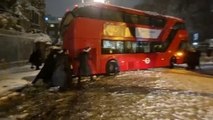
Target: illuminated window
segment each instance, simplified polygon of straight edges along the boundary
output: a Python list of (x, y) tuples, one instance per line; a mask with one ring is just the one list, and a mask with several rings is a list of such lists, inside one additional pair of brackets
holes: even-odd
[(122, 41), (117, 41), (107, 40), (103, 40), (102, 45), (102, 53), (105, 54), (118, 54), (123, 53), (124, 49), (124, 42)]

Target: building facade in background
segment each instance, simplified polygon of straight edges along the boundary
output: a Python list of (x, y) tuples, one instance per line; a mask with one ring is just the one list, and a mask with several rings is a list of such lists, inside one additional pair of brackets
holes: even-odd
[(61, 44), (61, 41), (59, 37), (59, 30), (61, 19), (62, 18), (55, 17), (51, 15), (47, 15), (45, 16), (46, 26), (46, 32), (50, 37), (54, 45), (55, 44)]
[(0, 3), (0, 28), (3, 29), (11, 30), (15, 30), (23, 32), (44, 32), (44, 34), (46, 30), (46, 26), (44, 18), (45, 12), (45, 0), (5, 0), (1, 0)]

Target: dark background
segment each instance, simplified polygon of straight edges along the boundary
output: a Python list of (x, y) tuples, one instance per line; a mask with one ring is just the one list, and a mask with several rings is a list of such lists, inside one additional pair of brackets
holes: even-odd
[[(213, 0), (109, 0), (111, 4), (134, 8), (142, 10), (152, 11), (157, 12), (161, 14), (169, 15), (179, 17), (185, 20), (186, 22), (186, 26), (190, 34), (190, 39), (193, 43), (193, 34), (198, 33), (199, 37), (198, 42), (204, 41), (206, 39), (213, 38)], [(80, 4), (82, 0), (46, 0), (46, 14), (49, 14), (56, 17), (62, 17), (67, 9), (73, 9), (74, 5), (76, 4)], [(83, 0), (86, 2), (92, 1), (90, 0)]]

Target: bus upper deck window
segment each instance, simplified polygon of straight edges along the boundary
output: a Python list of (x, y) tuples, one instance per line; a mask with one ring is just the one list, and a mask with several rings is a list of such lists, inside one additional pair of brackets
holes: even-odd
[(89, 7), (84, 7), (76, 9), (74, 12), (75, 16), (77, 17), (81, 17), (96, 18), (100, 18), (101, 12), (99, 8), (88, 6)]
[(151, 17), (151, 20), (150, 18), (151, 21), (150, 20), (151, 24), (154, 28), (155, 27), (164, 27), (166, 23), (165, 19), (156, 17)]
[(115, 21), (119, 22), (123, 22), (124, 21), (123, 18), (123, 13), (118, 11), (114, 11), (109, 9), (102, 9), (102, 19), (107, 20)]
[(146, 25), (150, 25), (150, 18), (149, 17), (144, 15), (145, 16), (139, 16), (139, 21), (138, 19), (139, 23), (139, 24)]
[(125, 22), (133, 24), (138, 24), (139, 23), (138, 16), (137, 15), (125, 14), (124, 18), (125, 20)]
[(172, 29), (176, 30), (185, 29), (185, 25), (186, 24), (182, 23), (179, 22), (175, 24), (172, 28)]

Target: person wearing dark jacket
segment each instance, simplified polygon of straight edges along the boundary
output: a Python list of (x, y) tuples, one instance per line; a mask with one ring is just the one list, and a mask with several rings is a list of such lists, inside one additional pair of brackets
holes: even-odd
[(34, 64), (36, 66), (36, 70), (37, 70), (41, 69), (39, 68), (42, 64), (42, 56), (41, 51), (38, 47), (36, 50), (34, 50), (30, 56), (29, 61), (31, 64), (31, 68), (33, 68)]
[(83, 51), (80, 52), (78, 56), (79, 65), (78, 70), (78, 85), (80, 88), (81, 84), (81, 77), (84, 76), (90, 76), (90, 80), (93, 80), (93, 78), (91, 70), (89, 63), (89, 53), (91, 49), (90, 47), (86, 47), (88, 48), (84, 48)]
[(65, 89), (69, 88), (70, 83), (72, 79), (72, 66), (70, 62), (70, 59), (68, 50), (64, 49), (64, 50), (59, 51), (58, 55), (56, 59), (56, 62), (55, 69), (52, 76), (52, 82), (53, 87), (57, 87), (58, 86), (60, 90), (67, 90)]
[(186, 57), (187, 69), (193, 70), (197, 68), (196, 67), (197, 65), (200, 69), (200, 60), (201, 52), (198, 50), (190, 50), (192, 51), (188, 51), (186, 56), (188, 57)]
[(45, 83), (51, 86), (52, 83), (51, 78), (55, 68), (57, 53), (58, 50), (54, 49), (48, 54), (46, 61), (45, 59), (45, 61), (44, 65), (41, 70), (32, 82), (32, 84), (34, 84), (39, 80), (37, 79), (42, 79), (44, 83)]

